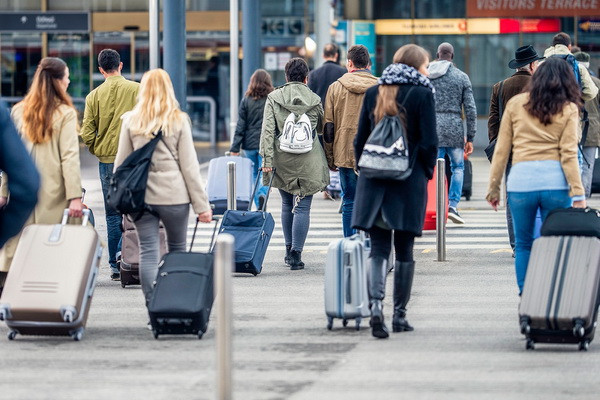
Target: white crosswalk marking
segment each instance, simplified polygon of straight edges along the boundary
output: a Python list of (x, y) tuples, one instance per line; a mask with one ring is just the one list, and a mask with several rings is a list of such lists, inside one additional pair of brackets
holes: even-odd
[[(474, 250), (490, 252), (510, 252), (504, 211), (495, 212), (491, 210), (465, 210), (460, 211), (467, 223), (463, 225), (458, 225), (448, 221), (446, 238), (447, 238), (446, 246), (447, 250)], [(342, 227), (341, 214), (338, 213), (339, 201), (324, 200), (321, 194), (316, 194), (312, 203), (310, 228), (304, 250), (306, 252), (322, 252), (326, 251), (330, 242), (342, 236)], [(278, 193), (274, 189), (269, 200), (268, 211), (272, 213), (275, 220), (275, 229), (269, 245), (269, 251), (285, 251), (285, 242), (281, 226), (281, 202)], [(415, 250), (428, 253), (436, 249), (436, 238), (435, 231), (425, 231), (422, 236), (415, 241)], [(200, 224), (194, 246), (194, 251), (206, 251), (212, 232), (213, 225)], [(191, 221), (188, 228), (188, 243), (191, 239), (195, 222)]]

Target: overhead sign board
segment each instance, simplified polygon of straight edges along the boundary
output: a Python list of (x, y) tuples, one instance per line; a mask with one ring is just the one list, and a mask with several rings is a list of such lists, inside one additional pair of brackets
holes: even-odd
[(599, 32), (600, 30), (600, 20), (583, 20), (585, 21), (580, 21), (578, 25), (579, 31), (584, 32)]
[(0, 32), (14, 32), (18, 31), (41, 32), (90, 32), (90, 17), (89, 13), (83, 12), (0, 12)]
[(559, 17), (582, 16), (600, 16), (600, 0), (467, 0), (467, 17)]
[(474, 34), (492, 34), (527, 33), (551, 33), (561, 31), (560, 19), (511, 19), (489, 18), (469, 18), (467, 19), (420, 19), (416, 20), (406, 19), (384, 20), (376, 20), (375, 25), (375, 30), (378, 35), (449, 35)]

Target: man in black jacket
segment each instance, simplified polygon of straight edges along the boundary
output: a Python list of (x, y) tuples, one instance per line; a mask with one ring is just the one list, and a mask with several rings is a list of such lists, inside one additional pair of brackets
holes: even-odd
[[(10, 178), (10, 203), (5, 197), (0, 197), (0, 248), (5, 244), (7, 240), (19, 233), (23, 225), (33, 210), (37, 202), (37, 193), (39, 189), (40, 181), (39, 175), (20, 138), (12, 122), (7, 108), (4, 102), (0, 102), (0, 170)], [(0, 272), (0, 294), (6, 276), (6, 272)]]
[(324, 45), (323, 56), (325, 60), (324, 64), (320, 67), (310, 72), (308, 78), (308, 87), (321, 98), (322, 105), (324, 105), (327, 92), (330, 85), (345, 74), (348, 70), (338, 64), (339, 53), (338, 46), (332, 43)]

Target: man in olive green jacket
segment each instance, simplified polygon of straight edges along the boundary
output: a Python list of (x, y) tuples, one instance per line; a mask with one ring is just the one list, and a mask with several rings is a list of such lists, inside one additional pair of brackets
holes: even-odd
[(99, 70), (106, 81), (87, 95), (86, 100), (81, 136), (89, 151), (99, 159), (99, 174), (102, 186), (105, 207), (108, 238), (109, 262), (112, 271), (111, 278), (119, 281), (120, 275), (117, 264), (116, 255), (120, 248), (121, 231), (120, 227), (121, 217), (116, 211), (107, 206), (106, 201), (109, 185), (113, 172), (114, 161), (117, 153), (121, 123), (121, 116), (126, 112), (131, 110), (136, 105), (139, 84), (125, 79), (121, 74), (123, 66), (118, 52), (111, 49), (103, 49), (98, 56)]
[(377, 79), (369, 70), (370, 57), (367, 48), (361, 45), (355, 45), (348, 50), (347, 59), (347, 73), (330, 85), (326, 96), (325, 107), (325, 130), (324, 134), (325, 150), (329, 168), (334, 171), (339, 170), (342, 193), (342, 217), (344, 237), (349, 237), (355, 232), (352, 228), (351, 222), (357, 179), (357, 174), (355, 173), (354, 142), (363, 101), (366, 90), (377, 84)]

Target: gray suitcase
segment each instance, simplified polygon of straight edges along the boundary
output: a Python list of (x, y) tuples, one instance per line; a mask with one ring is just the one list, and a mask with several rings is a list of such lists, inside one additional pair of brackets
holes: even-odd
[(535, 342), (550, 343), (566, 343), (579, 344), (579, 350), (587, 350), (593, 339), (596, 325), (599, 300), (600, 262), (600, 239), (593, 237), (571, 236), (549, 236), (536, 239), (533, 245), (519, 309), (521, 331), (527, 338), (526, 349), (534, 349)]
[(325, 310), (328, 320), (327, 329), (332, 330), (334, 318), (339, 318), (343, 320), (343, 326), (346, 326), (349, 319), (355, 319), (355, 329), (359, 331), (362, 318), (370, 316), (367, 286), (367, 262), (370, 246), (369, 239), (365, 238), (363, 234), (356, 234), (351, 237), (336, 240), (330, 244), (328, 251), (325, 272)]
[[(24, 229), (20, 238), (0, 302), (0, 320), (4, 320), (10, 330), (8, 337), (11, 341), (18, 333), (25, 335), (68, 335), (77, 341), (82, 338), (95, 285), (102, 248), (97, 232), (90, 226), (67, 225), (67, 209), (62, 223), (54, 225), (30, 225)], [(89, 213), (84, 211), (83, 225), (87, 224)]]

